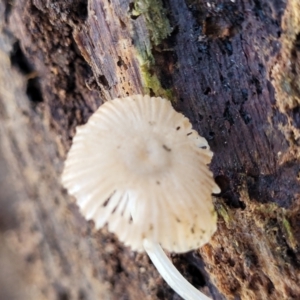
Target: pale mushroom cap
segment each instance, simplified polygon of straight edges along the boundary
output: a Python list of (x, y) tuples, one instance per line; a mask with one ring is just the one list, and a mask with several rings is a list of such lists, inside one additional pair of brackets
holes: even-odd
[(107, 224), (109, 230), (117, 235), (119, 239), (134, 250), (143, 251), (143, 239), (160, 243), (166, 250), (174, 252), (185, 252), (199, 247), (207, 242), (216, 229), (216, 219), (211, 194), (220, 192), (206, 164), (211, 162), (212, 154), (206, 140), (198, 135), (187, 118), (173, 109), (170, 102), (166, 99), (137, 95), (121, 99), (116, 99), (105, 103), (92, 115), (86, 125), (78, 127), (74, 140), (66, 161), (62, 179), (63, 184), (68, 190), (70, 194), (76, 197), (77, 203), (86, 219), (93, 219), (97, 229)]

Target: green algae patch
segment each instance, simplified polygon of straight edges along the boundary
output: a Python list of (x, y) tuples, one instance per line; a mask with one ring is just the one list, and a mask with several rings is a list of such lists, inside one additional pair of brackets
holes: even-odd
[(172, 91), (170, 89), (166, 89), (162, 88), (161, 84), (156, 74), (151, 75), (150, 72), (150, 71), (147, 67), (141, 66), (141, 72), (144, 83), (145, 84), (145, 88), (148, 89), (148, 94), (154, 93), (156, 96), (160, 96), (168, 99), (172, 99), (173, 95)]
[(155, 46), (160, 44), (162, 40), (166, 38), (171, 32), (171, 27), (168, 19), (166, 16), (166, 11), (162, 4), (162, 1), (158, 0), (138, 0), (134, 2), (134, 7), (131, 13), (133, 16), (137, 17), (142, 14), (144, 15), (146, 21), (146, 25), (149, 32), (151, 41)]
[(173, 98), (172, 90), (163, 88), (159, 78), (160, 70), (160, 66), (156, 65), (154, 56), (152, 52), (153, 48), (161, 44), (170, 34), (172, 30), (161, 0), (137, 0), (133, 2), (133, 7), (130, 15), (137, 18), (142, 16), (145, 21), (145, 27), (134, 28), (136, 31), (133, 37), (140, 67), (140, 73), (144, 88), (144, 92), (151, 95), (160, 96), (169, 99)]

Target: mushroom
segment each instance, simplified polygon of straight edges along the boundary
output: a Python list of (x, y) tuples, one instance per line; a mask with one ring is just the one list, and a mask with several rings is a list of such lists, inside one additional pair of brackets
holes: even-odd
[(196, 132), (187, 118), (174, 110), (170, 102), (165, 99), (139, 95), (115, 99), (103, 104), (90, 118), (86, 125), (79, 126), (67, 158), (62, 176), (62, 183), (69, 193), (74, 196), (81, 211), (87, 220), (94, 220), (96, 230), (107, 224), (109, 231), (115, 233), (121, 241), (135, 251), (146, 251), (153, 263), (167, 283), (184, 299), (209, 299), (192, 285), (181, 275), (170, 261), (162, 248), (170, 252), (182, 253), (198, 248), (207, 243), (216, 229), (216, 214), (213, 206), (211, 194), (220, 192), (207, 165), (211, 160), (213, 154), (209, 149), (207, 141)]

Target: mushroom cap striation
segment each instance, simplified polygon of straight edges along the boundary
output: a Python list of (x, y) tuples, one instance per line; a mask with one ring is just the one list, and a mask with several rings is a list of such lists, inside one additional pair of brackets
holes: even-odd
[(196, 132), (187, 118), (175, 111), (167, 99), (137, 95), (125, 98), (117, 99), (104, 103), (90, 118), (86, 124), (77, 128), (77, 132), (67, 158), (62, 176), (62, 182), (70, 194), (76, 197), (78, 205), (85, 218), (94, 220), (96, 228), (100, 228), (107, 224), (109, 230), (117, 235), (121, 241), (136, 251), (143, 251), (143, 240), (159, 243), (166, 250), (179, 253), (198, 248), (207, 242), (216, 229), (216, 216), (212, 202), (211, 194), (220, 192), (207, 165), (211, 160), (213, 154), (209, 149), (207, 141)]

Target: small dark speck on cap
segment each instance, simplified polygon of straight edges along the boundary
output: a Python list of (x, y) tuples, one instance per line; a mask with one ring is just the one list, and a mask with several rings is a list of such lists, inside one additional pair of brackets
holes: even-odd
[(165, 145), (161, 146), (167, 151), (170, 152), (171, 150), (171, 148), (170, 148)]

